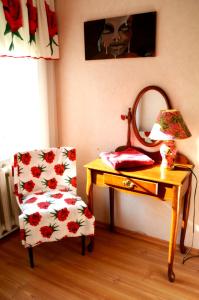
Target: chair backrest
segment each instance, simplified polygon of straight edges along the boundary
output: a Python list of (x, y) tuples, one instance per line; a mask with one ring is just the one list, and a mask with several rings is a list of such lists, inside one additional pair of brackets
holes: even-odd
[(15, 188), (15, 194), (18, 198), (19, 203), (22, 203), (23, 197), (24, 196), (31, 193), (37, 193), (44, 192), (57, 189), (70, 191), (76, 195), (76, 152), (75, 148), (71, 147), (61, 147), (59, 148), (50, 148), (42, 150), (37, 150), (26, 152), (22, 152), (15, 154), (14, 159), (13, 172)]

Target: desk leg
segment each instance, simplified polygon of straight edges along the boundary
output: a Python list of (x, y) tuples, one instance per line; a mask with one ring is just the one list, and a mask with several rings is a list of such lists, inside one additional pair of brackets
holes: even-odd
[(181, 187), (174, 187), (174, 197), (172, 201), (172, 212), (171, 229), (169, 246), (168, 263), (168, 278), (170, 282), (174, 282), (175, 280), (175, 274), (173, 271), (174, 256), (175, 250), (176, 245), (177, 231), (179, 216), (180, 207)]
[[(88, 206), (89, 210), (93, 213), (93, 188), (92, 175), (92, 171), (89, 169), (87, 169), (87, 176), (86, 189), (86, 193), (88, 201)], [(91, 252), (93, 251), (94, 245), (94, 236), (91, 236), (90, 239), (90, 241), (88, 245), (88, 251)]]
[(113, 232), (114, 230), (114, 189), (110, 187), (109, 188), (109, 192), (110, 208), (110, 231)]
[(185, 193), (184, 200), (183, 211), (182, 224), (181, 228), (180, 245), (180, 250), (183, 255), (186, 251), (186, 248), (184, 244), (185, 237), (186, 233), (188, 219), (189, 213), (190, 203), (191, 191), (191, 187), (192, 177), (190, 174), (189, 180), (187, 192)]
[(88, 201), (88, 206), (89, 210), (93, 213), (93, 190), (92, 175), (92, 171), (89, 169), (87, 169), (87, 176), (86, 189), (86, 193)]

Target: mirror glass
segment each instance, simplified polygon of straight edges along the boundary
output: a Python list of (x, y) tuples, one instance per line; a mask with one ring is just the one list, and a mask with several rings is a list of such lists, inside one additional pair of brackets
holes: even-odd
[(153, 141), (149, 139), (149, 135), (153, 125), (161, 109), (166, 109), (171, 108), (169, 99), (165, 92), (161, 88), (154, 86), (150, 86), (143, 89), (138, 95), (134, 104), (132, 117), (133, 125), (134, 132), (139, 141), (143, 144), (150, 147), (155, 146), (160, 142), (157, 141)]

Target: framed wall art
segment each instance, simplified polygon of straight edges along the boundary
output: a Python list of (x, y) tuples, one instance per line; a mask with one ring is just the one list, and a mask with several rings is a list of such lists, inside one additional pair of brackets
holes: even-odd
[(85, 53), (85, 60), (105, 59), (122, 58), (145, 57), (155, 56), (156, 44), (156, 12), (148, 12), (146, 13), (141, 13), (118, 17), (88, 21), (84, 22), (84, 31)]

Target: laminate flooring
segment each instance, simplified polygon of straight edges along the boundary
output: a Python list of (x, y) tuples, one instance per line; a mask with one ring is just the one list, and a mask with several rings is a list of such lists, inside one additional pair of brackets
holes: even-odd
[(81, 256), (81, 240), (78, 238), (69, 238), (60, 242), (48, 243), (43, 244), (34, 248), (35, 268), (31, 269), (28, 262), (27, 250), (21, 244), (19, 240), (18, 231), (0, 240), (0, 300), (14, 299), (19, 300), (33, 299), (42, 300), (103, 300), (114, 300), (141, 299), (146, 300), (150, 299), (189, 300), (199, 300), (199, 258), (195, 258), (188, 261), (183, 265), (182, 262), (182, 254), (176, 249), (174, 269), (176, 276), (176, 282), (170, 283), (167, 279), (167, 247), (163, 244), (154, 243), (140, 239), (132, 238), (116, 233), (111, 233), (107, 230), (101, 229), (96, 229), (95, 248), (93, 253), (86, 252), (85, 256)]

